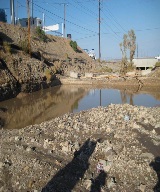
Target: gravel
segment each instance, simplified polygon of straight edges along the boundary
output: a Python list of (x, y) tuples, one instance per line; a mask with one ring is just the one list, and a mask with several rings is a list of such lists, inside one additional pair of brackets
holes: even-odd
[(10, 130), (0, 129), (1, 140), (0, 151), (0, 191), (6, 192), (15, 191), (28, 191), (41, 192), (58, 191), (67, 192), (94, 191), (109, 192), (126, 191), (143, 192), (160, 191), (160, 184), (158, 180), (160, 171), (160, 107), (151, 108), (132, 106), (127, 104), (121, 105), (112, 104), (107, 107), (99, 107), (73, 114), (69, 113), (49, 121), (19, 129)]

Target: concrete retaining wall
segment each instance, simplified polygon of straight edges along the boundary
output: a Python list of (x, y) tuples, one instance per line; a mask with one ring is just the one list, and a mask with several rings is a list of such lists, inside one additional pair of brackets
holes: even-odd
[(93, 73), (85, 73), (85, 77), (89, 77), (89, 78), (93, 77)]
[(134, 64), (138, 69), (138, 67), (141, 68), (141, 67), (145, 68), (154, 67), (156, 63), (158, 60), (153, 58), (140, 58), (136, 59), (133, 59)]
[(78, 73), (76, 72), (70, 71), (70, 77), (73, 78), (78, 78)]

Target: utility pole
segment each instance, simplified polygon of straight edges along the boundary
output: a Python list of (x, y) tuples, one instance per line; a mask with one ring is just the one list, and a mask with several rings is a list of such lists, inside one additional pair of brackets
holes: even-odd
[(100, 29), (101, 25), (100, 27), (101, 21), (100, 15), (101, 9), (100, 4), (101, 6), (100, 1), (100, 0), (99, 1), (99, 16), (98, 20), (99, 26), (99, 63), (101, 59), (101, 43), (100, 39), (101, 41), (101, 36), (100, 31), (101, 33)]
[(17, 5), (16, 3), (17, 7), (17, 18), (16, 25), (18, 22), (18, 8), (19, 4), (18, 6), (18, 0), (17, 1)]
[(15, 13), (14, 4), (14, 0), (10, 0), (10, 6), (11, 20), (11, 24), (15, 25)]
[(63, 3), (64, 7), (64, 17), (63, 30), (63, 36), (65, 39), (66, 27), (66, 23), (65, 25), (66, 19), (66, 3)]
[(30, 31), (30, 0), (27, 0), (27, 6), (28, 20), (28, 48), (30, 56), (31, 56), (31, 44)]
[[(32, 22), (33, 22), (33, 0), (32, 1)], [(32, 23), (32, 24), (33, 24), (33, 23)]]
[(43, 12), (43, 27), (45, 33), (45, 14)]
[[(99, 64), (101, 60), (101, 40), (100, 42), (101, 38), (100, 37), (101, 37), (100, 30), (100, 26), (101, 28), (100, 23), (101, 25), (101, 20), (100, 15), (101, 9), (100, 4), (101, 6), (100, 1), (102, 0), (99, 0), (99, 16), (98, 21), (99, 25)], [(101, 88), (100, 91), (100, 107), (102, 105), (102, 101)]]
[(137, 59), (138, 57), (138, 42), (137, 44)]

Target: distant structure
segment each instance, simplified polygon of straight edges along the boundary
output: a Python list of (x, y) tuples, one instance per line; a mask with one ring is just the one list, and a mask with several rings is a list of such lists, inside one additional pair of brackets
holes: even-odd
[(157, 59), (159, 63), (160, 59), (160, 55), (154, 58)]
[[(40, 18), (34, 17), (36, 18), (31, 18), (30, 21), (32, 27), (42, 27), (42, 20)], [(28, 27), (28, 18), (23, 18), (19, 19), (19, 17), (16, 21), (16, 25), (18, 25), (22, 27)]]
[(71, 34), (67, 34), (67, 39), (72, 39)]
[(135, 64), (136, 69), (146, 70), (150, 68), (154, 68), (155, 64), (156, 64), (157, 60), (156, 58), (134, 58), (133, 60), (134, 66)]
[(94, 60), (96, 59), (96, 53), (95, 55), (94, 49), (90, 50), (90, 51), (87, 49), (83, 49), (89, 56), (90, 57)]
[(0, 21), (3, 22), (7, 22), (7, 16), (4, 9), (0, 9)]
[(50, 32), (58, 31), (59, 29), (59, 24), (54, 24), (56, 25), (47, 26), (43, 26), (42, 30), (44, 30), (46, 32), (52, 31)]

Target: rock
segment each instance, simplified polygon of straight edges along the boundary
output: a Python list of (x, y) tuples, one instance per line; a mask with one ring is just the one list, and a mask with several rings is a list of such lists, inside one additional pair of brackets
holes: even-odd
[(92, 182), (92, 181), (88, 179), (84, 181), (84, 185), (87, 190), (89, 190), (91, 188)]
[(105, 151), (105, 156), (108, 161), (112, 161), (114, 157), (116, 154), (116, 152), (110, 147), (108, 147)]
[(160, 123), (158, 123), (155, 125), (155, 129), (160, 128)]
[(152, 131), (153, 134), (156, 134), (156, 132), (154, 128)]
[(67, 142), (63, 142), (65, 143), (61, 143), (63, 153), (64, 152), (71, 152), (72, 149), (70, 144)]
[(142, 158), (147, 158), (152, 160), (153, 158), (154, 160), (154, 155), (151, 153), (143, 153), (139, 156)]
[(146, 118), (144, 121), (145, 124), (148, 124), (149, 122)]
[(26, 150), (28, 152), (32, 151), (31, 147), (27, 147)]
[(76, 150), (78, 150), (80, 146), (80, 145), (78, 141), (77, 140), (74, 144), (75, 151)]
[(141, 192), (145, 192), (146, 186), (147, 185), (141, 184), (139, 187), (139, 188)]
[(133, 124), (133, 128), (135, 129), (139, 129), (140, 128), (140, 124), (139, 126), (135, 121)]
[(111, 177), (113, 178), (109, 178), (107, 181), (107, 186), (109, 189), (115, 186), (116, 182), (115, 183), (115, 178)]
[(21, 137), (17, 136), (15, 136), (15, 141), (21, 141), (23, 139)]
[(107, 172), (109, 172), (110, 168), (111, 169), (113, 162), (109, 161), (107, 161), (106, 164), (105, 168), (104, 166), (104, 171)]
[(2, 169), (4, 164), (2, 163), (4, 162), (0, 162), (0, 169)]

